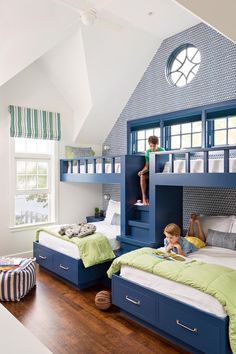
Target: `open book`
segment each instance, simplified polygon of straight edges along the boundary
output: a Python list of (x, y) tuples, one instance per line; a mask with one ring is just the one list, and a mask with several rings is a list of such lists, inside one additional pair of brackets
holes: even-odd
[(173, 261), (186, 261), (186, 257), (173, 253), (167, 253), (157, 250), (156, 253), (152, 254), (156, 257), (157, 257), (161, 259)]

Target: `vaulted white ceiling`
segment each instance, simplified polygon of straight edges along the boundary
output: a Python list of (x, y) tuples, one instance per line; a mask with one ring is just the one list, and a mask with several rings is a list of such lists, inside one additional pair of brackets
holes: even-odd
[[(95, 0), (91, 1), (83, 0), (0, 0), (0, 85), (4, 85), (8, 80), (14, 80), (14, 76), (37, 60), (37, 67), (44, 72), (54, 85), (73, 112), (73, 117), (68, 122), (73, 130), (74, 142), (102, 144), (128, 100), (162, 41), (168, 37), (198, 23), (199, 19), (191, 14), (171, 0)], [(81, 10), (95, 8), (97, 17), (91, 26), (84, 25), (81, 20)]]

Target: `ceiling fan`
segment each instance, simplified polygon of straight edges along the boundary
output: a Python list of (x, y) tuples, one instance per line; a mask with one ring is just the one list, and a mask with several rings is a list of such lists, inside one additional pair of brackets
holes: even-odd
[[(121, 25), (110, 20), (102, 14), (102, 7), (105, 2), (101, 0), (100, 0), (96, 2), (96, 7), (91, 1), (83, 0), (58, 0), (62, 3), (75, 10), (79, 13), (81, 23), (86, 26), (94, 25), (96, 23), (100, 21), (104, 24), (109, 26), (116, 30), (122, 29)], [(98, 8), (97, 3), (99, 3), (99, 7)]]

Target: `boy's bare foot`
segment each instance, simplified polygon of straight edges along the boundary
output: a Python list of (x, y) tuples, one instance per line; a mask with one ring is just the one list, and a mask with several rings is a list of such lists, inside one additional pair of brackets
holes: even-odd
[(145, 206), (149, 205), (149, 200), (145, 198), (144, 200), (143, 198), (143, 205)]
[(198, 214), (194, 213), (191, 213), (190, 216), (190, 221), (191, 219), (194, 223), (195, 221), (198, 217)]

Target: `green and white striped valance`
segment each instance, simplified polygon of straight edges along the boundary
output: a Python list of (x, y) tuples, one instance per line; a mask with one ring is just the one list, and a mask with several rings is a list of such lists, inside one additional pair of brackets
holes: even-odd
[(22, 107), (10, 105), (9, 110), (11, 117), (10, 132), (10, 136), (13, 137), (32, 138), (36, 139), (59, 140), (61, 139), (61, 135), (60, 114), (36, 109)]

